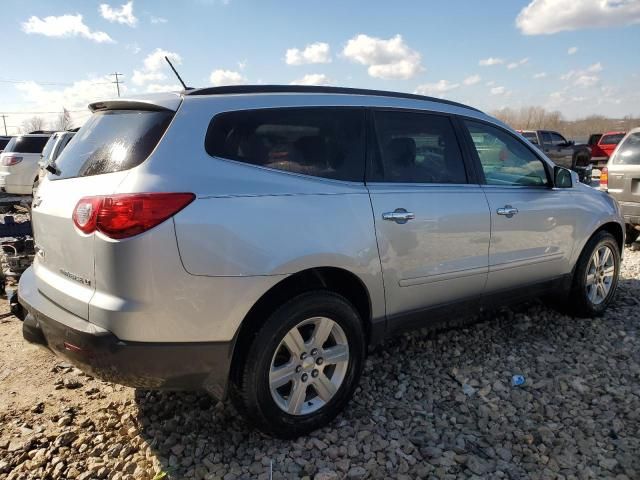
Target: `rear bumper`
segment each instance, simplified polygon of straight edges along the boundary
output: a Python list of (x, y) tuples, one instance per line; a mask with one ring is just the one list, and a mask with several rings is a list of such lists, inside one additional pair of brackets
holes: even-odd
[(151, 389), (187, 390), (204, 389), (219, 399), (225, 398), (232, 353), (232, 342), (185, 342), (167, 343), (122, 341), (111, 332), (75, 316), (69, 318), (70, 313), (65, 311), (54, 318), (59, 308), (36, 289), (31, 267), (20, 279), (19, 300), (28, 313), (23, 324), (23, 336), (28, 341), (45, 347), (89, 374), (104, 380), (136, 388)]
[(640, 225), (640, 203), (630, 202), (619, 202), (625, 222), (632, 225)]

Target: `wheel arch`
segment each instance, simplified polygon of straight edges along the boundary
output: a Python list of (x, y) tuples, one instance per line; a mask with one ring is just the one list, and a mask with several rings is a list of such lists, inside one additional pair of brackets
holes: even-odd
[(372, 343), (373, 338), (380, 335), (373, 326), (371, 296), (364, 282), (354, 273), (338, 267), (315, 267), (300, 271), (285, 278), (264, 293), (251, 308), (242, 321), (234, 340), (231, 362), (230, 380), (237, 379), (244, 354), (248, 349), (255, 334), (269, 315), (285, 302), (298, 295), (313, 290), (327, 290), (342, 295), (353, 304), (360, 316), (368, 343)]

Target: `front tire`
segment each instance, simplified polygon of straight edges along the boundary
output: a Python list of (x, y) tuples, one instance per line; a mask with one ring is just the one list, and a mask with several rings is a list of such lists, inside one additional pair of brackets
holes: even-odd
[(270, 316), (254, 337), (247, 351), (247, 356), (241, 368), (241, 375), (235, 381), (236, 394), (232, 397), (239, 411), (243, 412), (254, 425), (265, 433), (283, 438), (294, 438), (308, 433), (327, 424), (336, 417), (348, 402), (358, 384), (362, 369), (365, 352), (365, 342), (361, 319), (352, 304), (342, 296), (327, 291), (315, 291), (300, 295), (287, 302)]
[(601, 231), (594, 235), (587, 243), (580, 256), (575, 269), (570, 298), (570, 308), (575, 315), (582, 317), (592, 317), (602, 315), (614, 297), (617, 287), (620, 268), (620, 248), (615, 239), (609, 232)]

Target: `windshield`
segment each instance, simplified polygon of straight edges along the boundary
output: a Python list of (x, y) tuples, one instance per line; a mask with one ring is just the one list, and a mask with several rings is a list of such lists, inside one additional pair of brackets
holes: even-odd
[(57, 135), (53, 135), (55, 136), (50, 137), (44, 148), (42, 152), (42, 158), (41, 160), (43, 164), (44, 164), (48, 163), (58, 137)]
[(11, 139), (4, 150), (5, 152), (20, 153), (41, 153), (49, 138), (48, 136), (19, 136)]
[(620, 133), (618, 134), (604, 135), (601, 139), (599, 143), (603, 145), (616, 145), (623, 139), (625, 134), (624, 133)]
[(144, 161), (156, 146), (169, 124), (173, 116), (173, 111), (149, 111), (115, 110), (95, 113), (77, 133), (57, 159), (56, 165), (61, 175), (49, 175), (50, 180), (96, 175), (126, 170), (135, 167)]
[(640, 165), (640, 131), (629, 135), (619, 146), (614, 156), (611, 160), (612, 164), (627, 165)]

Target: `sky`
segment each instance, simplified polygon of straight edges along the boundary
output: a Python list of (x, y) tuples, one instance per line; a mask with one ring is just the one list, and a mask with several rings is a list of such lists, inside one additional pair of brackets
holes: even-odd
[(0, 69), (0, 114), (5, 114), (9, 134), (15, 133), (24, 120), (36, 114), (52, 122), (63, 108), (69, 110), (76, 126), (88, 118), (87, 103), (117, 96), (113, 73), (120, 72), (122, 96), (182, 89), (164, 60), (166, 54), (173, 62), (189, 87), (237, 84), (291, 84), (330, 85), (412, 92), (456, 100), (486, 111), (534, 105), (561, 112), (568, 120), (596, 114), (614, 117), (640, 116), (640, 0), (462, 0), (334, 1), (183, 0), (179, 2), (148, 0), (93, 2), (85, 0), (3, 0), (0, 34), (3, 63)]

